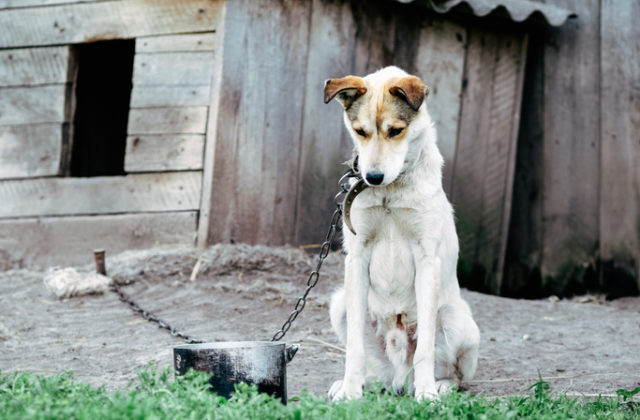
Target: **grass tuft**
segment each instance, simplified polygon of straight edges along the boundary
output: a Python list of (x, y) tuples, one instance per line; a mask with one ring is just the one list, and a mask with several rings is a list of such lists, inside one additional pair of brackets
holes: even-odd
[(174, 379), (170, 367), (158, 371), (151, 366), (140, 371), (137, 380), (125, 391), (111, 392), (76, 381), (71, 372), (49, 376), (21, 372), (0, 374), (0, 419), (7, 419), (216, 419), (419, 419), (433, 418), (444, 419), (519, 419), (524, 418), (547, 419), (640, 419), (640, 404), (632, 399), (640, 389), (618, 391), (618, 398), (599, 398), (589, 401), (563, 396), (552, 396), (549, 392), (549, 384), (541, 379), (532, 385), (530, 395), (490, 399), (465, 393), (449, 393), (436, 402), (417, 403), (413, 398), (392, 395), (375, 386), (359, 400), (334, 403), (328, 402), (324, 398), (304, 392), (299, 396), (291, 398), (287, 406), (247, 385), (239, 385), (233, 397), (229, 401), (208, 391), (208, 378), (206, 374), (195, 372)]

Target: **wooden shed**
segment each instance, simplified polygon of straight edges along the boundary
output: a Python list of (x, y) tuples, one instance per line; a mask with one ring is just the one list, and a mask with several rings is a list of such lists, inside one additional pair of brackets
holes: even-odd
[(563, 24), (569, 13), (530, 2), (456, 1), (403, 3), (387, 0), (373, 2), (317, 0), (298, 1), (124, 0), (95, 1), (53, 0), (0, 0), (2, 78), (0, 82), (1, 171), (0, 192), (0, 247), (13, 260), (66, 263), (84, 260), (87, 250), (101, 245), (114, 251), (160, 244), (234, 242), (277, 244), (316, 244), (323, 233), (338, 179), (351, 146), (341, 123), (339, 108), (322, 104), (322, 83), (327, 77), (369, 73), (392, 63), (420, 76), (433, 87), (427, 104), (438, 126), (440, 148), (446, 159), (444, 186), (457, 207), (464, 268), (481, 281), (477, 287), (499, 290), (505, 250), (516, 139), (529, 26), (516, 23), (527, 19), (549, 24)]
[[(445, 188), (456, 209), (462, 249), (460, 271), (468, 285), (493, 292), (523, 290), (523, 278), (541, 282), (531, 272), (545, 273), (530, 253), (557, 253), (558, 247), (540, 247), (527, 231), (526, 192), (532, 189), (526, 160), (531, 147), (533, 121), (546, 100), (544, 130), (571, 126), (557, 117), (566, 109), (550, 100), (554, 83), (536, 91), (541, 65), (547, 80), (558, 80), (573, 70), (571, 48), (592, 28), (590, 10), (580, 32), (565, 31), (565, 20), (582, 10), (580, 2), (565, 0), (543, 2), (526, 0), (303, 0), (233, 0), (0, 0), (0, 193), (0, 263), (74, 263), (85, 261), (89, 249), (106, 246), (111, 252), (157, 245), (233, 242), (306, 245), (320, 242), (333, 204), (332, 199), (351, 146), (341, 122), (340, 108), (322, 104), (322, 82), (329, 77), (368, 73), (393, 63), (419, 76), (433, 88), (427, 104), (438, 127), (440, 148), (445, 158)], [(546, 168), (562, 166), (550, 149), (532, 157)], [(586, 71), (579, 84), (563, 88), (565, 102), (590, 80)], [(564, 191), (585, 174), (571, 171)], [(565, 71), (550, 68), (555, 61), (572, 69)], [(541, 36), (556, 43), (541, 47)], [(527, 107), (521, 123), (521, 102)], [(571, 123), (580, 125), (577, 111)], [(603, 1), (602, 10), (615, 10)]]
[(219, 30), (222, 24), (224, 2), (207, 0), (132, 0), (110, 1), (46, 0), (0, 0), (0, 183), (0, 264), (30, 263), (61, 264), (84, 262), (92, 248), (103, 246), (112, 251), (166, 244), (194, 244), (201, 202), (207, 125), (212, 108)]

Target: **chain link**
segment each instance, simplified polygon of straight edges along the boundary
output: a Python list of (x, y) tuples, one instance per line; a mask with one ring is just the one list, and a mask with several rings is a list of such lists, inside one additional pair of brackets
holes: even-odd
[(332, 215), (329, 228), (324, 241), (321, 246), (316, 267), (310, 274), (307, 280), (307, 288), (301, 297), (299, 297), (291, 313), (278, 331), (274, 335), (271, 341), (280, 341), (286, 334), (295, 320), (302, 311), (306, 305), (306, 300), (310, 292), (316, 285), (319, 279), (320, 270), (324, 261), (327, 257), (330, 251), (331, 246), (336, 234), (340, 229), (340, 222), (342, 215), (342, 203), (338, 198), (348, 191), (348, 184), (341, 184), (342, 181), (350, 177), (357, 176), (354, 170), (352, 168), (344, 174), (339, 183), (341, 189), (335, 197), (336, 207)]
[[(292, 311), (282, 326), (273, 336), (271, 341), (278, 341), (282, 339), (289, 330), (292, 324), (305, 307), (307, 298), (311, 290), (315, 287), (318, 282), (322, 265), (330, 252), (331, 245), (337, 233), (341, 228), (340, 223), (342, 215), (342, 203), (338, 198), (349, 190), (348, 183), (342, 185), (342, 181), (349, 178), (358, 176), (356, 170), (351, 169), (344, 174), (339, 183), (341, 189), (336, 195), (334, 199), (336, 206), (331, 218), (330, 225), (324, 241), (321, 246), (316, 267), (310, 274), (307, 280), (307, 287), (303, 295), (298, 298)], [(171, 335), (182, 339), (187, 343), (203, 343), (206, 341), (194, 337), (180, 331), (169, 323), (159, 318), (154, 314), (143, 309), (125, 293), (121, 289), (118, 284), (114, 282), (111, 287), (112, 291), (117, 294), (120, 300), (128, 305), (135, 312), (139, 313), (141, 317), (158, 325), (158, 327), (167, 330)]]
[(180, 331), (169, 323), (159, 318), (154, 314), (143, 309), (125, 293), (121, 289), (117, 283), (113, 282), (111, 290), (116, 293), (121, 301), (129, 305), (130, 308), (135, 312), (139, 313), (141, 317), (150, 322), (157, 324), (159, 328), (166, 329), (171, 335), (182, 339), (187, 343), (191, 344), (200, 343), (204, 343), (205, 341), (194, 337)]

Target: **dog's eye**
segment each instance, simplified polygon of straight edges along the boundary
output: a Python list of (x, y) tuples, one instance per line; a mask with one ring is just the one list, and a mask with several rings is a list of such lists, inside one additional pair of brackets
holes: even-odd
[(402, 132), (404, 128), (397, 128), (391, 127), (393, 128), (389, 128), (388, 133), (388, 137), (390, 138), (394, 137), (398, 135)]
[(362, 129), (354, 129), (355, 132), (359, 135), (363, 137), (366, 137), (366, 134), (364, 130)]

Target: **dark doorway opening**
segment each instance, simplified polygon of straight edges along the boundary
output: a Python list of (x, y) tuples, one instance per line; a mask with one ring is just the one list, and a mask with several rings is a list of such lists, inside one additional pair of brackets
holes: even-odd
[(79, 45), (74, 47), (74, 56), (77, 73), (75, 87), (75, 113), (73, 127), (70, 175), (76, 177), (109, 176), (124, 175), (124, 161), (130, 98), (132, 85), (133, 63), (135, 48), (135, 40), (123, 40), (105, 41)]

